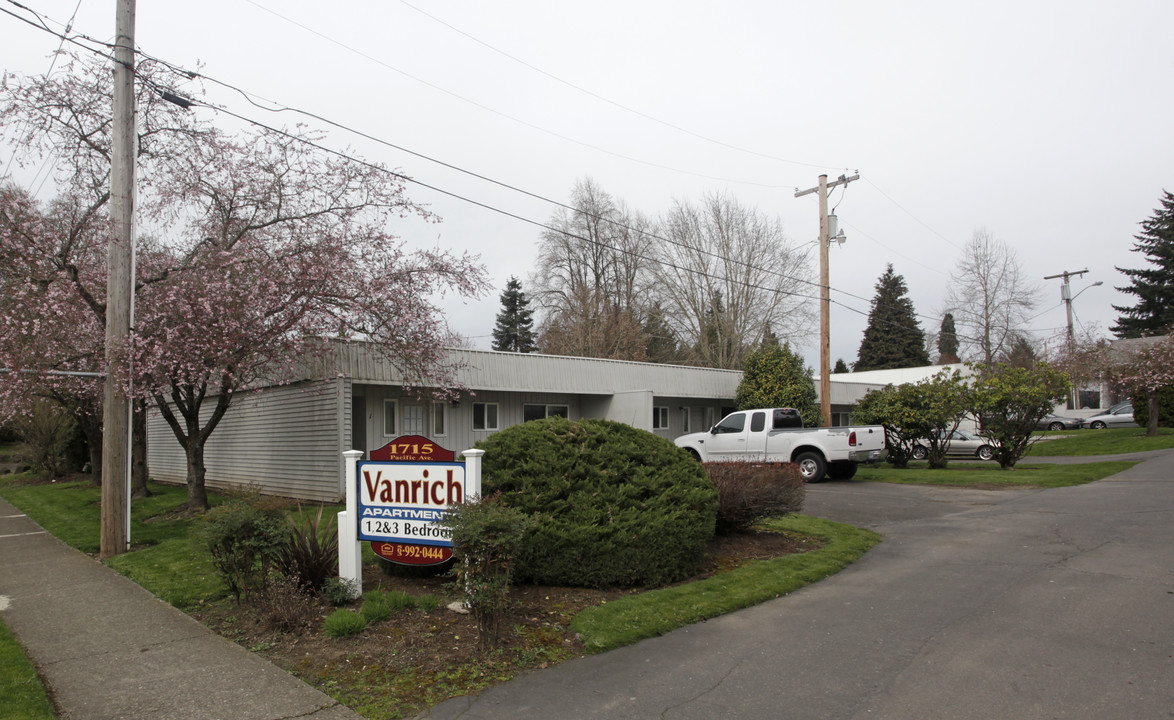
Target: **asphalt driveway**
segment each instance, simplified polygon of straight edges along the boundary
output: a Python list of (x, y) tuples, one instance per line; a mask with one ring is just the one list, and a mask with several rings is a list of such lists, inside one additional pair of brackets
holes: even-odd
[(664, 718), (670, 720), (726, 718), (899, 719), (1174, 718), (1174, 451), (1162, 451), (1127, 472), (1088, 485), (1044, 491), (977, 491), (847, 482), (810, 486), (806, 513), (876, 529), (887, 538), (860, 561), (834, 577), (783, 598), (619, 650), (566, 663), (475, 695), (445, 702), (420, 717), (486, 720), (493, 718)]

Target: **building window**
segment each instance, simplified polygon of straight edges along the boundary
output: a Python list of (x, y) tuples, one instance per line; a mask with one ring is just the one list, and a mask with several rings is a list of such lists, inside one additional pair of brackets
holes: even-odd
[(388, 437), (396, 436), (397, 432), (396, 430), (397, 426), (396, 420), (397, 416), (397, 400), (384, 400), (384, 427), (383, 434)]
[(401, 409), (401, 416), (402, 434), (409, 435), (424, 435), (427, 431), (427, 426), (426, 409), (424, 405), (420, 404), (405, 404)]
[(443, 402), (435, 402), (433, 405), (433, 422), (432, 435), (435, 437), (441, 437), (446, 436), (447, 420), (447, 404)]
[(713, 427), (715, 422), (715, 417), (714, 408), (710, 407), (705, 407), (705, 428), (707, 431)]
[(549, 417), (569, 417), (569, 406), (562, 405), (523, 404), (523, 421), (526, 422), (543, 419)]
[(669, 425), (669, 407), (654, 407), (653, 418), (653, 429), (668, 429)]
[(498, 429), (498, 403), (473, 403), (473, 430), (479, 430), (486, 431)]
[(682, 431), (684, 433), (691, 433), (691, 409), (687, 407), (681, 407)]

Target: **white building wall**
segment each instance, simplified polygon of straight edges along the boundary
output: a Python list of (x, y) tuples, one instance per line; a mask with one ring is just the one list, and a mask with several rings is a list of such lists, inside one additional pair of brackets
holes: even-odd
[[(348, 380), (339, 378), (284, 386), (240, 393), (208, 440), (205, 447), (206, 483), (209, 488), (255, 487), (271, 494), (324, 501), (336, 501), (343, 496), (343, 468), (340, 458), (351, 433), (350, 384)], [(149, 474), (158, 481), (186, 483), (186, 463), (183, 451), (167, 423), (156, 408), (148, 417)], [(205, 418), (211, 411), (212, 401), (205, 401)]]

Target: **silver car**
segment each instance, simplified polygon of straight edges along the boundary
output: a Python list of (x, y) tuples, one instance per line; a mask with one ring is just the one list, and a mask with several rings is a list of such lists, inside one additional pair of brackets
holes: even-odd
[(1136, 425), (1133, 415), (1133, 408), (1130, 400), (1115, 404), (1104, 413), (1089, 418), (1086, 422), (1090, 429), (1104, 429), (1108, 427), (1123, 427)]
[[(975, 457), (982, 460), (991, 460), (994, 456), (994, 448), (999, 444), (995, 441), (987, 439), (965, 430), (955, 430), (951, 436), (946, 454), (948, 456)], [(925, 459), (928, 455), (928, 444), (923, 440), (918, 440), (914, 445), (911, 452), (912, 457), (917, 460)]]

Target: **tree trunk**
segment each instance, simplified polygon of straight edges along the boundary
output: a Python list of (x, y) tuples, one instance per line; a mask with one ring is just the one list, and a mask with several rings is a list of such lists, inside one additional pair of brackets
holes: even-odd
[(101, 486), (102, 447), (103, 439), (100, 421), (96, 417), (82, 413), (75, 415), (85, 437), (88, 448), (91, 481), (94, 486)]
[(189, 512), (202, 512), (210, 507), (205, 486), (206, 470), (204, 462), (204, 448), (202, 439), (197, 432), (193, 437), (189, 437), (185, 445), (187, 464), (187, 473), (186, 480), (188, 491), (188, 499), (182, 507)]
[(135, 499), (148, 497), (152, 494), (147, 486), (148, 475), (147, 450), (147, 404), (145, 400), (140, 399), (134, 401), (132, 420), (132, 478), (131, 497)]
[(1146, 390), (1147, 403), (1149, 412), (1146, 437), (1155, 437), (1158, 435), (1160, 403), (1158, 393), (1156, 388)]

